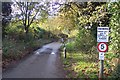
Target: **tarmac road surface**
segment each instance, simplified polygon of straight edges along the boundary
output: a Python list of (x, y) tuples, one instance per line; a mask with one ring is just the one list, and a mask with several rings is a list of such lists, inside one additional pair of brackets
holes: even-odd
[(59, 49), (61, 45), (61, 43), (57, 42), (53, 42), (45, 45), (41, 48), (35, 51), (33, 55), (30, 56), (24, 60), (19, 62), (20, 63), (15, 64), (14, 66), (3, 72), (3, 78), (64, 78), (65, 76), (65, 75), (60, 59)]

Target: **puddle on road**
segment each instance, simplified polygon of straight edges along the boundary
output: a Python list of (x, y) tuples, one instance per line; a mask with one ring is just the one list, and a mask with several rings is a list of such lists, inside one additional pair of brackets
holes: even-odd
[(54, 54), (56, 53), (52, 52), (52, 50), (53, 49), (49, 48), (44, 49), (46, 48), (40, 50), (39, 48), (35, 53), (35, 55), (39, 55), (46, 54), (52, 54), (50, 53)]
[(61, 44), (59, 43), (53, 42), (55, 43), (52, 43), (45, 45), (41, 48), (35, 51), (35, 55), (39, 55), (48, 54), (52, 54), (53, 55), (57, 53), (59, 48), (60, 48)]

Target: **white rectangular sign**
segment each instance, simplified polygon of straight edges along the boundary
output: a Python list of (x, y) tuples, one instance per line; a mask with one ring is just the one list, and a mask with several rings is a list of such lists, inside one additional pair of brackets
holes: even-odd
[(99, 52), (99, 60), (104, 60), (104, 52)]
[(108, 33), (109, 35), (109, 27), (97, 27), (97, 42), (108, 42), (109, 38)]

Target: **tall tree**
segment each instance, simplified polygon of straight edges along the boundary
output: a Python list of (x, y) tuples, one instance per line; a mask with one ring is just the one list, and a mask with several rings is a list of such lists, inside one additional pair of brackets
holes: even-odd
[(10, 15), (12, 11), (11, 4), (11, 2), (2, 2), (2, 15), (3, 17), (2, 24), (4, 27), (7, 23), (7, 21), (8, 23), (10, 19)]
[(2, 2), (2, 17), (3, 15), (2, 24), (2, 34), (3, 32), (2, 36), (4, 37), (6, 33), (5, 30), (6, 25), (8, 24), (11, 19), (11, 16), (10, 15), (12, 11), (11, 4), (13, 3), (9, 2)]
[(109, 50), (114, 53), (118, 54), (120, 57), (120, 43), (119, 45), (120, 41), (120, 0), (119, 2), (115, 2), (111, 3), (108, 4), (108, 8), (109, 12), (112, 16), (110, 19), (110, 25), (109, 25), (111, 29), (111, 33), (110, 34), (111, 38), (110, 43), (110, 47), (109, 45), (110, 49)]
[(43, 16), (46, 17), (48, 13), (48, 11), (47, 6), (48, 8), (47, 3), (43, 2), (17, 2), (15, 3), (17, 8), (20, 10), (19, 13), (16, 14), (16, 15), (18, 19), (18, 20), (22, 20), (22, 22), (24, 26), (24, 28), (26, 35), (28, 34), (30, 25), (34, 22), (34, 20), (38, 18), (39, 17)]
[[(96, 45), (96, 38), (97, 34), (96, 36), (97, 32), (96, 34), (97, 30), (96, 32), (98, 26), (108, 26), (109, 24), (109, 17), (106, 7), (107, 9), (107, 6), (105, 2), (83, 2), (85, 3), (81, 2), (67, 2), (69, 3), (65, 3), (63, 7), (61, 8), (60, 13), (64, 14), (60, 16), (65, 16), (65, 18), (71, 19), (74, 23), (75, 24), (74, 27), (76, 26), (79, 30), (79, 32), (77, 36), (77, 40), (76, 40), (78, 44), (76, 45), (81, 49), (83, 48), (82, 52), (84, 50), (86, 51), (84, 52), (90, 51), (91, 53), (91, 48), (95, 47)], [(88, 38), (87, 40), (85, 39)]]

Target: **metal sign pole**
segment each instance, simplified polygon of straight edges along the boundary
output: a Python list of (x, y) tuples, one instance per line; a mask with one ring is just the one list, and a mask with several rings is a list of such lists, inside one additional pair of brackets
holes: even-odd
[(100, 60), (100, 70), (99, 75), (99, 79), (102, 80), (103, 76), (104, 64), (104, 60)]
[(104, 77), (104, 73), (103, 75), (104, 69), (104, 52), (99, 52), (99, 56), (100, 64), (99, 76), (99, 80), (102, 80)]

